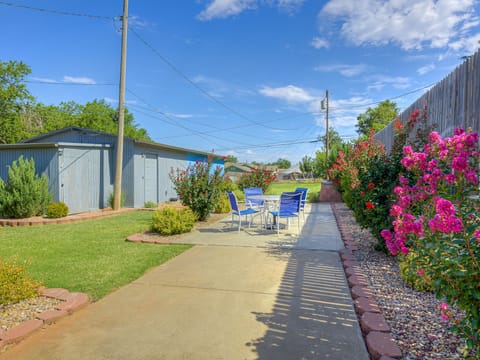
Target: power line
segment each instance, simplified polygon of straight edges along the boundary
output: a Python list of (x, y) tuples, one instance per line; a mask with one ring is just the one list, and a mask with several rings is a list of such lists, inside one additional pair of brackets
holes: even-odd
[(35, 7), (24, 5), (8, 2), (0, 1), (0, 5), (2, 5), (19, 8), (35, 11), (42, 12), (51, 13), (59, 15), (73, 16), (80, 17), (85, 17), (95, 19), (100, 19), (104, 20), (106, 19), (110, 20), (114, 20), (119, 17), (106, 16), (89, 14), (83, 13), (79, 13), (50, 9)]
[(174, 71), (178, 75), (195, 88), (210, 99), (225, 109), (239, 117), (255, 125), (275, 130), (290, 130), (272, 127), (268, 126), (263, 123), (255, 121), (249, 118), (223, 102), (198, 85), (196, 82), (191, 79), (186, 75), (170, 61), (167, 59), (157, 50), (137, 33), (133, 28), (128, 29), (148, 48), (155, 54)]
[(51, 80), (32, 80), (26, 79), (28, 80), (23, 80), (27, 83), (39, 84), (52, 85), (68, 85), (89, 86), (118, 86), (118, 84), (112, 83), (90, 83), (70, 82)]
[[(202, 131), (194, 130), (186, 126), (180, 124), (168, 114), (164, 112), (157, 109), (142, 98), (138, 95), (129, 89), (127, 89), (128, 92), (137, 98), (150, 108), (143, 108), (144, 110), (153, 112), (158, 113), (163, 116), (167, 118), (171, 121), (170, 124), (176, 126), (180, 127), (186, 130), (194, 133), (199, 136), (204, 135), (219, 139), (225, 142), (224, 138), (212, 135), (211, 134), (215, 132), (223, 132), (238, 128), (243, 126), (238, 126), (231, 128), (226, 128), (222, 129), (218, 128), (214, 128), (215, 130), (206, 131)], [(177, 136), (169, 136), (168, 138), (180, 137), (189, 136), (187, 135), (181, 135)], [(254, 145), (236, 141), (238, 143), (249, 146), (254, 146)], [(243, 134), (250, 137), (254, 137), (259, 138), (254, 135), (250, 134)], [(260, 138), (261, 140), (265, 140), (265, 138)], [(251, 126), (250, 124), (246, 126)]]

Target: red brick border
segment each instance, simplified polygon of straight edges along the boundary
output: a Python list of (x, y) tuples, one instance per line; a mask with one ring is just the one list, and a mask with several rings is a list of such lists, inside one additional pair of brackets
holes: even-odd
[(337, 210), (336, 204), (330, 203), (331, 207), (337, 223), (345, 248), (339, 251), (340, 257), (343, 264), (352, 296), (365, 340), (366, 346), (371, 356), (374, 360), (397, 359), (402, 358), (402, 351), (394, 341), (391, 335), (389, 326), (382, 314), (380, 309), (373, 296), (373, 292), (368, 289), (368, 282), (362, 273), (357, 261), (355, 260), (354, 251), (358, 249), (353, 236), (349, 233), (346, 225)]
[(5, 347), (19, 342), (40, 328), (44, 328), (49, 325), (89, 304), (88, 294), (75, 292), (70, 293), (68, 290), (59, 288), (44, 288), (40, 290), (41, 296), (53, 298), (62, 301), (61, 303), (57, 305), (56, 310), (45, 311), (37, 315), (36, 319), (28, 320), (6, 331), (0, 333), (0, 352), (6, 351)]
[(0, 219), (0, 226), (9, 226), (13, 227), (20, 226), (34, 226), (38, 225), (61, 224), (75, 222), (80, 221), (96, 219), (113, 216), (129, 212), (141, 210), (146, 210), (142, 208), (123, 208), (117, 211), (114, 211), (110, 209), (105, 209), (97, 211), (81, 213), (67, 216), (62, 218), (52, 219), (39, 217), (22, 219)]

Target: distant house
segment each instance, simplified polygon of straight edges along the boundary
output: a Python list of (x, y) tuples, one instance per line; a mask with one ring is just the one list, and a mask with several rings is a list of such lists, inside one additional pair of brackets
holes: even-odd
[(233, 181), (238, 181), (238, 180), (243, 174), (251, 172), (257, 169), (253, 166), (248, 164), (234, 163), (225, 163), (224, 165), (225, 177), (227, 177)]
[[(71, 213), (83, 212), (108, 207), (114, 184), (116, 135), (75, 127), (70, 127), (38, 136), (16, 144), (0, 145), (0, 178), (7, 180), (7, 168), (22, 155), (26, 159), (34, 158), (37, 173), (46, 175), (49, 182), (49, 189), (55, 201), (61, 201), (67, 204)], [(146, 201), (157, 203), (167, 201), (178, 196), (169, 177), (171, 169), (184, 168), (198, 160), (205, 161), (211, 154), (205, 152), (187, 149), (151, 142), (142, 141), (124, 137), (122, 189), (126, 207), (143, 207)], [(223, 168), (223, 157), (213, 157), (213, 164)]]
[(278, 175), (278, 180), (295, 180), (302, 179), (305, 177), (304, 176), (298, 165), (297, 165), (287, 169), (279, 172)]
[(239, 180), (242, 175), (248, 173), (261, 169), (269, 171), (273, 173), (276, 173), (278, 169), (274, 166), (259, 166), (251, 164), (245, 163), (225, 163), (224, 168), (225, 172), (225, 176), (229, 178), (234, 182)]

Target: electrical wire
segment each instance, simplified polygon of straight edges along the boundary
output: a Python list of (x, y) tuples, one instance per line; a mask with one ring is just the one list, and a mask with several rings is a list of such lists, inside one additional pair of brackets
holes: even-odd
[(170, 61), (164, 57), (161, 53), (143, 38), (132, 28), (129, 28), (129, 31), (133, 33), (141, 43), (142, 43), (148, 48), (156, 55), (176, 73), (188, 83), (217, 104), (233, 114), (255, 125), (264, 127), (269, 129), (287, 131), (294, 129), (284, 129), (268, 126), (263, 123), (255, 121), (244, 115), (236, 110), (230, 106), (221, 101), (217, 98), (201, 87), (194, 81), (186, 75)]
[(42, 12), (51, 13), (59, 15), (73, 16), (80, 17), (84, 17), (93, 19), (112, 20), (118, 19), (118, 17), (106, 16), (89, 14), (83, 13), (79, 13), (50, 9), (35, 7), (24, 5), (8, 2), (0, 1), (0, 5), (2, 5), (19, 8), (35, 11)]
[(88, 86), (118, 86), (118, 84), (112, 83), (90, 83), (70, 82), (51, 80), (40, 80), (26, 79), (28, 80), (23, 80), (27, 83), (37, 84), (52, 85), (69, 85)]

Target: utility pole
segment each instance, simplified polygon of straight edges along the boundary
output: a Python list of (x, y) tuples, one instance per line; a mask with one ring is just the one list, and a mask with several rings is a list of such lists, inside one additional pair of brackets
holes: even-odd
[(125, 89), (126, 67), (127, 38), (128, 22), (128, 0), (124, 0), (123, 6), (122, 27), (121, 61), (120, 68), (119, 102), (118, 111), (118, 131), (116, 151), (116, 166), (114, 186), (114, 199), (113, 210), (119, 210), (121, 206), (122, 169), (123, 167), (123, 150), (124, 128), (124, 111)]
[(329, 113), (329, 97), (328, 90), (326, 90), (326, 96), (325, 100), (326, 104), (326, 113), (325, 117), (326, 121), (326, 129), (325, 144), (326, 162), (328, 162), (329, 150), (329, 121), (328, 117)]

